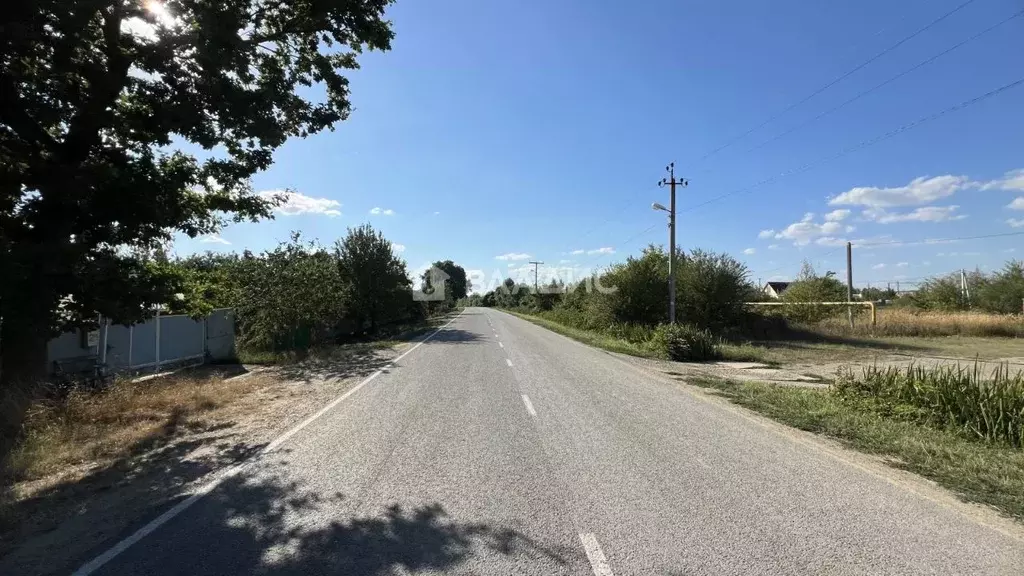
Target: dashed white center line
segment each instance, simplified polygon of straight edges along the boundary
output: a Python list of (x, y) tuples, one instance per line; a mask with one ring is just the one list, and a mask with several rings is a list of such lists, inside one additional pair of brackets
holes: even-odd
[(523, 401), (528, 412), (532, 416), (536, 418), (537, 414), (530, 400), (527, 395), (522, 395)]
[(503, 348), (504, 346), (502, 342), (499, 342), (499, 347)]
[(581, 533), (580, 537), (587, 556), (591, 564), (595, 576), (613, 576), (613, 573), (594, 534), (590, 533)]
[(506, 358), (506, 362), (509, 367), (513, 366), (512, 365), (512, 361), (510, 359)]

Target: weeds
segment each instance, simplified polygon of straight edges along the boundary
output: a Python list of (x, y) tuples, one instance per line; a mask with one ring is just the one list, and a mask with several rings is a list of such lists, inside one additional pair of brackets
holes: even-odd
[(973, 367), (950, 366), (932, 369), (916, 366), (904, 368), (890, 367), (883, 369), (873, 366), (865, 368), (859, 377), (851, 371), (844, 372), (837, 380), (835, 389), (838, 394), (868, 398), (880, 402), (880, 407), (889, 415), (904, 419), (916, 420), (951, 429), (970, 437), (978, 438), (991, 442), (1004, 442), (1018, 448), (1024, 446), (1024, 373), (1011, 374), (1008, 365), (998, 366), (987, 378), (976, 363)]
[(75, 390), (62, 400), (37, 401), (29, 411), (25, 422), (23, 437), (3, 462), (2, 479), (5, 483), (37, 479), (72, 467), (108, 461), (124, 456), (143, 445), (154, 447), (181, 428), (199, 424), (197, 416), (222, 406), (251, 391), (255, 385), (254, 379), (223, 380), (219, 377), (197, 378), (188, 374), (139, 382), (122, 380), (99, 392)]
[(738, 383), (717, 377), (686, 377), (686, 383), (717, 390), (731, 401), (796, 428), (833, 437), (858, 450), (891, 458), (891, 465), (922, 475), (959, 494), (967, 500), (990, 505), (1020, 520), (1024, 520), (1024, 451), (1005, 444), (979, 441), (948, 429), (891, 417), (885, 406), (869, 398), (820, 390), (796, 388), (749, 382)]
[(867, 312), (859, 311), (854, 328), (850, 328), (845, 314), (840, 316), (836, 315), (809, 326), (812, 330), (829, 334), (867, 336), (903, 336), (916, 337), (939, 336), (970, 336), (1024, 338), (1024, 316), (995, 314), (979, 312), (934, 312), (918, 311), (902, 308), (882, 307), (877, 314), (877, 325), (872, 328)]

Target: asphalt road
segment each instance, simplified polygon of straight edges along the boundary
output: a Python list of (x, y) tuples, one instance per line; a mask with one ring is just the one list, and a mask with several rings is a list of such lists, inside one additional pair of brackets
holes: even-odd
[(621, 361), (493, 309), (469, 309), (435, 336), (283, 442), (106, 562), (92, 567), (104, 575), (347, 574), (719, 575), (794, 574), (1024, 574), (1024, 544), (1015, 534), (993, 528), (961, 510), (833, 456), (819, 448), (652, 377)]

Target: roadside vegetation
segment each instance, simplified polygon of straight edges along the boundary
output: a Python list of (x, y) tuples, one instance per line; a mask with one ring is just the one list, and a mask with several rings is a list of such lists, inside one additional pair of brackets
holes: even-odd
[[(751, 284), (744, 266), (729, 256), (698, 251), (683, 254), (679, 265), (676, 327), (666, 326), (667, 254), (655, 246), (583, 282), (568, 287), (552, 282), (537, 293), (508, 279), (498, 290), (470, 299), (470, 305), (496, 306), (577, 340), (615, 352), (662, 360), (699, 361), (722, 359), (762, 361), (771, 364), (842, 365), (895, 354), (912, 356), (931, 354), (964, 358), (1010, 358), (1024, 355), (1024, 318), (1008, 305), (1024, 298), (1024, 268), (1012, 261), (999, 273), (973, 276), (975, 300), (970, 304), (950, 297), (948, 278), (928, 283), (913, 297), (895, 298), (895, 294), (869, 294), (879, 300), (878, 325), (872, 329), (867, 314), (859, 313), (851, 330), (844, 309), (811, 304), (818, 301), (846, 301), (846, 289), (831, 272), (820, 276), (808, 264), (781, 298), (792, 306), (752, 309), (743, 303), (763, 298)], [(791, 426), (834, 437), (851, 447), (886, 458), (892, 465), (923, 475), (972, 501), (989, 505), (1024, 521), (1024, 376), (1006, 364), (990, 372), (975, 364), (973, 368), (912, 366), (908, 368), (842, 368), (834, 380), (822, 378), (811, 387), (725, 380), (711, 372), (686, 375), (669, 372), (684, 383), (712, 388), (734, 402)]]
[(1024, 520), (1024, 453), (1021, 449), (1021, 427), (1024, 422), (1024, 378), (1021, 374), (1011, 375), (1004, 368), (993, 374), (981, 374), (974, 368), (927, 370), (914, 368), (902, 370), (867, 369), (862, 373), (848, 372), (830, 389), (795, 388), (752, 382), (736, 382), (713, 377), (686, 377), (685, 383), (713, 389), (733, 402), (800, 429), (832, 437), (853, 448), (884, 457), (889, 464), (927, 477), (967, 500), (991, 506), (1019, 520)]

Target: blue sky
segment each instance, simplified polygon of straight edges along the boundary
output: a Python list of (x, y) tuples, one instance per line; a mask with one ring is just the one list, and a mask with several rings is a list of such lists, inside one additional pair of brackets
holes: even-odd
[(653, 200), (668, 204), (668, 191), (656, 186), (670, 160), (691, 185), (679, 193), (678, 245), (728, 252), (750, 265), (752, 279), (790, 279), (806, 257), (822, 269), (842, 270), (844, 240), (854, 241), (856, 283), (906, 282), (962, 267), (999, 268), (1006, 259), (1024, 257), (1024, 235), (946, 243), (896, 244), (901, 241), (1024, 232), (1024, 167), (1024, 85), (826, 162), (843, 150), (1024, 77), (1024, 16), (1012, 20), (826, 116), (773, 139), (1022, 10), (1020, 0), (978, 0), (745, 137), (737, 138), (964, 2), (960, 0), (856, 1), (646, 1), (629, 4), (600, 0), (528, 0), (513, 3), (399, 0), (390, 11), (396, 34), (392, 52), (363, 54), (362, 69), (350, 75), (354, 113), (334, 131), (288, 143), (277, 152), (275, 166), (253, 179), (256, 190), (292, 189), (300, 195), (272, 221), (228, 226), (219, 240), (178, 238), (174, 251), (269, 249), (295, 229), (329, 244), (351, 227), (368, 221), (399, 245), (412, 271), (435, 259), (453, 259), (489, 283), (506, 274), (525, 278), (524, 261), (537, 258), (566, 278), (624, 259), (650, 243), (667, 243), (664, 215), (649, 209)]

